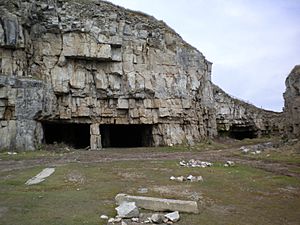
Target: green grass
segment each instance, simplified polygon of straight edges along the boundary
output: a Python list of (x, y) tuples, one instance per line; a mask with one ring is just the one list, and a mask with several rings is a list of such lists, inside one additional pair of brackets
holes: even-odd
[[(138, 189), (142, 187), (148, 188), (149, 192), (143, 195), (187, 200), (198, 199), (204, 202), (205, 207), (202, 213), (198, 215), (182, 214), (182, 220), (176, 224), (188, 224), (192, 225), (207, 224), (298, 224), (300, 216), (296, 209), (300, 208), (300, 179), (276, 175), (261, 170), (239, 165), (227, 168), (223, 167), (221, 163), (215, 163), (213, 167), (207, 168), (183, 168), (178, 166), (178, 161), (170, 160), (157, 160), (153, 161), (125, 161), (95, 164), (89, 164), (73, 163), (57, 167), (55, 173), (42, 183), (28, 187), (24, 184), (26, 180), (40, 172), (44, 167), (36, 167), (20, 171), (0, 172), (0, 209), (5, 207), (7, 211), (0, 218), (0, 224), (11, 225), (20, 224), (24, 225), (47, 224), (57, 224), (61, 225), (68, 224), (76, 225), (83, 224), (105, 224), (98, 216), (104, 214), (115, 217), (115, 208), (114, 198), (117, 193), (124, 193), (139, 195)], [(203, 176), (204, 182), (193, 183), (183, 182), (184, 183), (169, 180), (169, 176), (186, 176), (190, 174)], [(70, 181), (68, 177), (74, 173), (83, 178), (83, 182)]]

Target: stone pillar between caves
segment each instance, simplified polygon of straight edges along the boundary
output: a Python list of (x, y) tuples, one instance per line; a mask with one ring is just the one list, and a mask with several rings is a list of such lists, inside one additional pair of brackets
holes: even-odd
[(97, 123), (95, 123), (90, 125), (90, 144), (91, 150), (97, 150), (102, 149), (101, 138), (100, 129), (100, 125)]

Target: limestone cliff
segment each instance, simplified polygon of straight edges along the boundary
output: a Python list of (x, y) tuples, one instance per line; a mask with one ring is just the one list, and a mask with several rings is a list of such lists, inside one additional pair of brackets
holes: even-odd
[(259, 137), (266, 135), (278, 135), (283, 132), (283, 128), (282, 113), (278, 113), (261, 109), (262, 108), (258, 108), (251, 104), (233, 97), (226, 93), (222, 89), (215, 85), (213, 86), (216, 112), (217, 129), (219, 134), (233, 137), (238, 139)]
[[(59, 128), (58, 124), (87, 124), (89, 128), (76, 133), (77, 126), (65, 131), (70, 135), (60, 134), (68, 141), (71, 135), (82, 137), (88, 132), (91, 148), (100, 148), (103, 144), (110, 147), (111, 137), (115, 130), (107, 125), (150, 125), (142, 130), (148, 138), (147, 145), (168, 145), (186, 142), (191, 143), (216, 134), (216, 125), (213, 92), (211, 81), (211, 64), (199, 51), (188, 44), (176, 33), (163, 22), (145, 14), (128, 10), (100, 0), (24, 0), (0, 0), (0, 27), (0, 148), (35, 149), (37, 145), (47, 140), (45, 129), (51, 136), (48, 140), (55, 141), (55, 133), (51, 129)], [(124, 135), (130, 138), (125, 129)]]
[(285, 103), (284, 112), (286, 122), (286, 126), (285, 128), (287, 136), (292, 137), (300, 137), (300, 65), (296, 65), (293, 69), (288, 76), (285, 83), (286, 85), (286, 90), (284, 94)]

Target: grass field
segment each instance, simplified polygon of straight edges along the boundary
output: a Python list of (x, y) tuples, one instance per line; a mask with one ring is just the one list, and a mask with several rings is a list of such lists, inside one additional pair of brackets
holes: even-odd
[[(205, 150), (203, 146), (198, 146), (191, 150), (196, 158), (212, 159), (214, 166), (205, 168), (192, 168), (180, 167), (178, 163), (180, 159), (188, 157), (186, 147), (175, 147), (177, 154), (161, 158), (159, 154), (172, 151), (165, 148), (146, 148), (125, 150), (128, 157), (118, 159), (118, 155), (122, 154), (122, 150), (106, 150), (105, 154), (79, 151), (63, 153), (51, 152), (22, 153), (8, 156), (6, 152), (0, 154), (0, 165), (8, 163), (10, 170), (0, 170), (0, 225), (36, 225), (46, 224), (53, 225), (106, 224), (105, 220), (100, 220), (100, 215), (105, 214), (111, 217), (116, 216), (114, 197), (119, 193), (198, 201), (201, 206), (201, 213), (197, 215), (181, 213), (181, 219), (177, 224), (199, 225), (232, 224), (238, 225), (255, 224), (300, 224), (300, 176), (287, 176), (257, 168), (251, 164), (239, 163), (239, 159), (254, 161), (264, 159), (279, 162), (285, 165), (291, 165), (295, 173), (300, 175), (299, 154), (298, 150), (287, 146), (287, 153), (282, 149), (268, 152), (256, 157), (239, 155), (238, 149), (231, 146), (221, 146), (222, 151), (211, 148)], [(54, 174), (38, 185), (26, 186), (24, 182), (39, 172), (47, 166), (55, 166), (56, 170)], [(169, 176), (186, 176), (190, 174), (203, 177), (204, 182), (179, 182), (170, 180)], [(233, 167), (223, 167), (224, 160), (219, 154), (233, 159), (237, 164)], [(33, 165), (13, 169), (13, 162), (24, 164), (32, 159)], [(152, 157), (143, 157), (138, 160), (129, 156), (138, 154), (148, 154)], [(57, 161), (63, 157), (67, 158), (72, 155), (78, 156), (76, 160)], [(52, 159), (44, 165), (40, 163), (34, 164), (36, 159), (46, 159)], [(137, 192), (141, 188), (147, 188), (148, 192), (144, 194)], [(106, 160), (107, 155), (111, 155), (117, 160)], [(93, 153), (91, 161), (88, 156)], [(202, 155), (208, 151), (210, 155)]]

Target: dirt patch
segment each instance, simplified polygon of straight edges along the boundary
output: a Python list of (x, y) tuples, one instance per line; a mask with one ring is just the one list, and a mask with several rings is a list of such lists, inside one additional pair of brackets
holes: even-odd
[[(239, 164), (247, 165), (280, 175), (282, 175), (300, 178), (300, 173), (294, 172), (292, 171), (300, 171), (300, 165), (296, 163), (293, 164), (282, 161), (282, 162), (271, 161), (267, 159), (258, 159), (245, 157), (236, 153), (240, 152), (238, 148), (234, 147), (228, 147), (227, 149), (207, 150), (203, 151), (200, 149), (187, 152), (184, 146), (181, 151), (175, 150), (177, 152), (167, 151), (163, 148), (138, 148), (116, 149), (107, 149), (99, 151), (75, 151), (67, 153), (57, 153), (57, 156), (51, 157), (45, 156), (34, 159), (14, 160), (1, 160), (0, 171), (8, 171), (29, 168), (41, 165), (49, 166), (53, 166), (77, 162), (90, 164), (91, 163), (96, 163), (120, 161), (137, 161), (141, 160), (145, 161), (154, 160), (179, 160), (184, 159), (186, 160), (193, 159), (212, 162), (225, 162), (229, 160)], [(119, 175), (126, 179), (133, 179), (140, 178), (140, 174), (128, 174), (124, 173)]]

